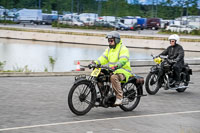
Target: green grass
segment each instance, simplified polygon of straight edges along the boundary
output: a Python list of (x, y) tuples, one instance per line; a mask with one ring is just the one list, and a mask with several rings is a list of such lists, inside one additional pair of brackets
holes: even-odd
[(0, 20), (0, 23), (7, 24), (17, 24), (17, 23), (10, 20)]
[(161, 29), (163, 30), (161, 30), (157, 33), (164, 34), (172, 34), (185, 35), (200, 35), (200, 30), (193, 30), (193, 31), (189, 33), (181, 32), (174, 32), (167, 30)]

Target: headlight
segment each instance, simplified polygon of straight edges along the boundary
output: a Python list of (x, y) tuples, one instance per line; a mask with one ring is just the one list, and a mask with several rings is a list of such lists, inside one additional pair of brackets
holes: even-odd
[(160, 64), (162, 61), (163, 60), (159, 57), (158, 57), (154, 59), (154, 61), (156, 64)]

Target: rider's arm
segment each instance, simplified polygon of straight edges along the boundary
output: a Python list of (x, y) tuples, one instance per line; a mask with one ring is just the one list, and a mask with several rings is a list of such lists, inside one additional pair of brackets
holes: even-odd
[(108, 49), (106, 49), (102, 55), (98, 58), (99, 59), (94, 62), (98, 65), (104, 65), (108, 63)]
[(174, 61), (179, 62), (179, 61), (183, 60), (184, 56), (184, 51), (182, 47), (180, 47), (177, 52), (178, 54), (178, 55), (174, 60)]
[(124, 66), (129, 60), (129, 51), (126, 47), (122, 47), (122, 48), (119, 55), (119, 61), (117, 63), (118, 68), (120, 68)]
[(158, 55), (168, 55), (168, 49), (169, 47), (166, 49), (161, 53)]

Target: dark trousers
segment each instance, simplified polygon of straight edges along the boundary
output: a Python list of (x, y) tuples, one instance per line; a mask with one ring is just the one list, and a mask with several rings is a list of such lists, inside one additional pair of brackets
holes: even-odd
[(182, 65), (183, 67), (182, 63), (177, 63), (173, 64), (172, 68), (174, 71), (174, 81), (175, 79), (178, 83), (181, 79), (180, 78), (180, 74), (182, 70)]

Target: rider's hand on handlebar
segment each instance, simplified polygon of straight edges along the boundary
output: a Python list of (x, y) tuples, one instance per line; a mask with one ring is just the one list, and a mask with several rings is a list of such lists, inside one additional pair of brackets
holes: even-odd
[(173, 64), (177, 62), (176, 61), (172, 59), (168, 59), (169, 64)]
[(89, 69), (93, 68), (92, 67), (96, 66), (96, 64), (93, 60), (88, 66)]
[(100, 64), (96, 64), (93, 60), (88, 66), (89, 69), (97, 67), (100, 67), (102, 65)]
[(118, 66), (115, 66), (111, 67), (112, 70), (114, 70), (118, 69)]

